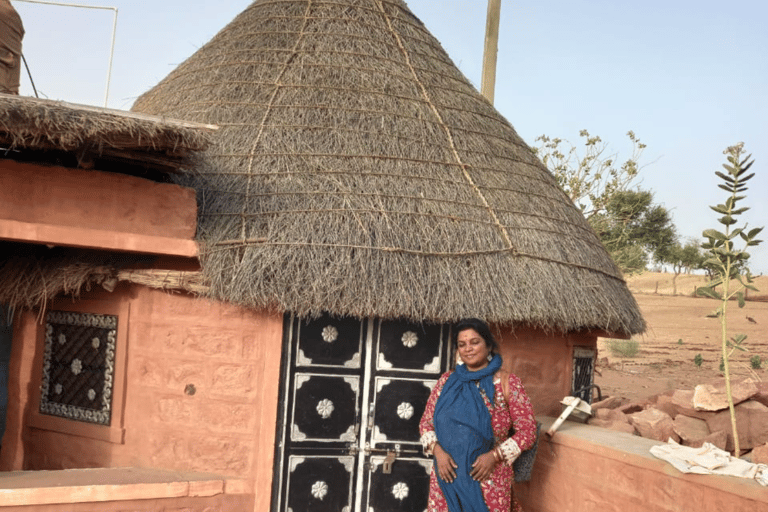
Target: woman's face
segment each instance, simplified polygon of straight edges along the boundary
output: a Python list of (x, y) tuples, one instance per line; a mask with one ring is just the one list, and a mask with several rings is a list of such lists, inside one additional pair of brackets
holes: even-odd
[(461, 358), (469, 370), (476, 371), (485, 367), (488, 363), (488, 357), (490, 350), (482, 336), (473, 329), (466, 329), (459, 332), (457, 339), (458, 350)]

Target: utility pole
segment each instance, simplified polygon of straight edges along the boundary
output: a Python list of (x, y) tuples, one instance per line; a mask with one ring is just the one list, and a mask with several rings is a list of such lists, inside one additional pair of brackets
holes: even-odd
[(494, 97), (497, 56), (498, 49), (499, 27), (501, 0), (489, 0), (488, 5), (486, 29), (481, 84), (481, 92), (493, 105)]

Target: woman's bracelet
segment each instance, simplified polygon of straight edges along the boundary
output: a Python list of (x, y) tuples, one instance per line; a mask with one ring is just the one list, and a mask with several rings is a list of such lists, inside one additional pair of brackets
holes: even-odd
[(504, 460), (504, 456), (500, 446), (497, 446), (494, 450), (494, 457), (496, 458), (497, 462), (503, 462)]

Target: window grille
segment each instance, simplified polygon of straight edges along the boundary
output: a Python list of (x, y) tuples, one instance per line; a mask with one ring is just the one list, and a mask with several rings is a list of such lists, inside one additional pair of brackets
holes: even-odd
[(115, 362), (115, 348), (117, 333), (117, 316), (59, 311), (49, 311), (46, 316), (44, 355), (40, 407), (41, 413), (84, 422), (110, 426)]
[(596, 355), (596, 350), (584, 347), (574, 347), (573, 371), (572, 388), (572, 395), (580, 398), (586, 402), (591, 404), (593, 391), (592, 386), (594, 382), (594, 367)]

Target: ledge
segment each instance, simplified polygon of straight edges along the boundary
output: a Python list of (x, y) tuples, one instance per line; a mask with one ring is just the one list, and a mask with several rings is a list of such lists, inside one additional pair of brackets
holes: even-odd
[[(733, 495), (762, 504), (768, 503), (768, 491), (755, 480), (730, 476), (689, 474), (680, 472), (667, 462), (653, 456), (650, 452), (651, 446), (662, 445), (666, 443), (629, 434), (571, 421), (565, 421), (556, 432), (551, 440), (547, 440), (545, 433), (556, 419), (540, 415), (536, 419), (542, 423), (541, 434), (537, 456), (537, 465), (539, 455), (543, 455), (542, 466), (556, 462), (548, 459), (547, 453), (552, 454), (552, 450), (564, 449), (583, 453), (576, 457), (581, 460), (597, 460), (613, 461), (626, 467), (632, 467), (639, 471), (658, 475), (660, 478), (680, 481), (694, 486), (701, 490), (709, 489), (713, 492)], [(607, 480), (611, 480), (611, 475), (599, 475)], [(574, 471), (587, 468), (570, 468)]]
[(159, 499), (187, 497), (209, 497), (221, 494), (242, 494), (246, 487), (243, 481), (212, 474), (189, 472), (177, 472), (153, 469), (131, 468), (100, 468), (98, 469), (79, 469), (52, 471), (20, 471), (0, 473), (0, 508), (7, 506), (47, 505), (60, 504)]
[(0, 239), (22, 242), (26, 242), (74, 247), (174, 256), (195, 257), (199, 254), (197, 244), (194, 240), (147, 235), (132, 233), (46, 224), (31, 223), (0, 219)]

